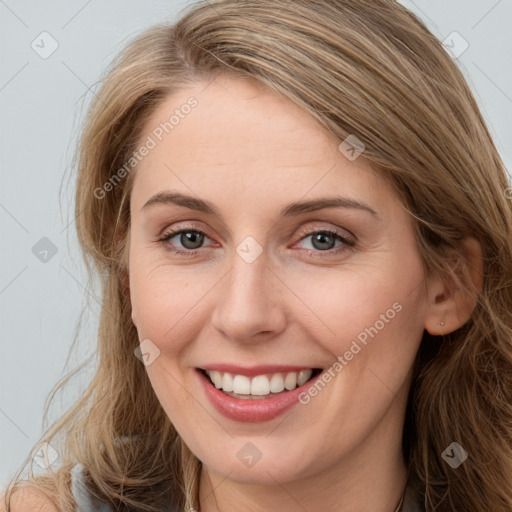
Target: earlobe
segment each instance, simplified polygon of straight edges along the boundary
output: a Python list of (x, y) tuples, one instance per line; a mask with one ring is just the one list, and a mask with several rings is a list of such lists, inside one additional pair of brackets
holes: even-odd
[(425, 320), (425, 328), (431, 335), (443, 335), (455, 331), (468, 321), (476, 305), (476, 297), (483, 287), (483, 255), (481, 245), (475, 238), (467, 237), (461, 241), (460, 252), (453, 269), (458, 278), (458, 283), (448, 276), (444, 278), (434, 277), (429, 280), (427, 297), (429, 302), (427, 314)]
[(427, 296), (429, 301), (427, 314), (425, 320), (425, 328), (430, 335), (439, 335), (446, 334), (454, 330), (451, 322), (453, 303), (453, 294), (449, 289), (449, 285), (440, 277), (432, 277), (429, 282)]

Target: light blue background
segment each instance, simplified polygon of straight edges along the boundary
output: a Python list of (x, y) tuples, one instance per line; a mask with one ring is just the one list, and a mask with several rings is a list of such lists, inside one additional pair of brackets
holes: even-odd
[[(0, 487), (4, 487), (43, 433), (42, 414), (46, 400), (57, 382), (93, 352), (99, 307), (98, 288), (88, 284), (76, 241), (73, 218), (73, 177), (70, 168), (77, 132), (91, 94), (88, 90), (128, 39), (152, 23), (174, 19), (179, 11), (191, 2), (172, 1), (98, 0), (55, 0), (51, 2), (0, 0), (0, 123), (0, 222), (1, 232), (0, 255), (1, 366), (0, 379)], [(512, 4), (509, 0), (418, 0), (401, 2), (418, 14), (441, 41), (456, 30), (470, 45), (457, 60), (468, 80), (508, 169), (512, 169), (512, 66), (512, 38), (511, 34)], [(65, 392), (53, 403), (49, 420), (53, 422), (83, 390), (94, 369), (94, 358), (82, 373), (73, 379)], [(31, 42), (43, 31), (48, 31), (60, 46), (48, 59), (42, 59), (31, 47)], [(32, 247), (43, 237), (49, 237), (58, 252), (45, 264), (32, 253)], [(84, 328), (70, 354), (74, 332), (84, 301), (90, 303), (92, 310), (83, 318)]]

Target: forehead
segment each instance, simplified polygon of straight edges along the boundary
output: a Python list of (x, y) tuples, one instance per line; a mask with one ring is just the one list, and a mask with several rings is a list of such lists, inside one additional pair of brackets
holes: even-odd
[(167, 187), (200, 194), (225, 195), (231, 202), (238, 196), (242, 205), (248, 206), (247, 199), (264, 198), (266, 202), (272, 202), (272, 196), (286, 197), (290, 195), (299, 198), (310, 192), (324, 195), (329, 192), (378, 195), (384, 183), (363, 157), (351, 162), (338, 150), (339, 140), (327, 131), (316, 119), (293, 103), (252, 80), (221, 76), (210, 83), (200, 82), (178, 91), (165, 99), (145, 124), (140, 140), (154, 139), (155, 145), (137, 166), (132, 199), (137, 202)]
[(189, 159), (195, 155), (190, 150), (199, 149), (201, 154), (207, 151), (216, 153), (219, 158), (224, 150), (227, 157), (229, 150), (229, 161), (238, 156), (243, 159), (254, 158), (263, 160), (269, 151), (275, 159), (281, 155), (286, 158), (286, 152), (295, 151), (309, 156), (308, 161), (313, 159), (320, 152), (326, 149), (327, 135), (316, 120), (289, 100), (280, 96), (253, 80), (226, 77), (221, 75), (211, 83), (200, 82), (186, 89), (180, 90), (165, 99), (146, 123), (143, 133), (148, 133), (153, 129), (168, 121), (174, 112), (189, 109), (184, 107), (192, 96), (198, 104), (190, 112), (175, 120), (175, 124), (169, 132), (163, 134), (163, 142), (169, 142), (175, 154), (186, 153)]

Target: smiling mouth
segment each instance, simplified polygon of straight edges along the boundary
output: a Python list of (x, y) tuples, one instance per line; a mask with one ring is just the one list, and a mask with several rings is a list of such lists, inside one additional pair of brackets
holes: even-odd
[(324, 370), (318, 368), (302, 369), (296, 372), (279, 372), (259, 375), (252, 377), (214, 370), (209, 370), (199, 369), (213, 386), (229, 396), (240, 399), (263, 399), (272, 397), (286, 393), (304, 385), (320, 374)]

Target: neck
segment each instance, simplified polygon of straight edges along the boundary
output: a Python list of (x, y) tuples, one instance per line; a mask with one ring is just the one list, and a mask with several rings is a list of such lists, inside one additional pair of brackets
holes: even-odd
[(321, 510), (325, 512), (359, 512), (363, 510), (371, 510), (375, 512), (395, 512), (404, 492), (407, 476), (407, 472), (401, 449), (401, 437), (403, 416), (394, 414), (389, 410), (375, 430), (362, 440), (354, 450), (333, 466), (325, 469), (312, 477), (283, 482), (275, 481), (275, 485), (252, 485), (236, 482), (204, 465), (201, 469), (199, 491), (200, 512), (232, 512), (242, 510), (250, 510), (256, 512), (266, 512), (270, 510), (278, 510), (282, 512), (295, 512), (299, 510)]

